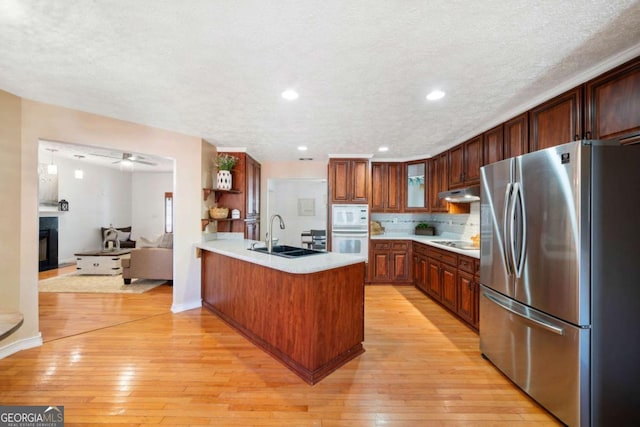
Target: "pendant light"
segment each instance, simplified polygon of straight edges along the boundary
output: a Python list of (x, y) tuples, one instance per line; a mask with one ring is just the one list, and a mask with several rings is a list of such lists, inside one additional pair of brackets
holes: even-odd
[(53, 153), (59, 150), (52, 148), (46, 148), (46, 150), (51, 152), (51, 161), (49, 165), (47, 167), (47, 173), (51, 175), (56, 175), (57, 173), (57, 167), (58, 166), (53, 163)]
[[(74, 177), (77, 179), (83, 179), (83, 170), (81, 169), (75, 169), (74, 172)], [(85, 157), (84, 155), (79, 155), (75, 154), (74, 157), (78, 158), (76, 159), (81, 159)]]

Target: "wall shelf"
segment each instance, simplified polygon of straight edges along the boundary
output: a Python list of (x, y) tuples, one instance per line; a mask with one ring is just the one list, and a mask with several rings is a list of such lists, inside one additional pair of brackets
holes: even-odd
[(217, 203), (220, 197), (225, 194), (241, 194), (240, 190), (231, 189), (233, 190), (224, 190), (208, 188), (203, 188), (203, 193), (204, 201), (206, 201), (211, 193), (213, 193), (215, 198), (215, 202)]
[(201, 219), (201, 225), (202, 231), (204, 231), (207, 225), (212, 222), (227, 222), (229, 223), (229, 227), (231, 228), (231, 224), (235, 221), (242, 221), (245, 219), (241, 218), (226, 218), (222, 219)]

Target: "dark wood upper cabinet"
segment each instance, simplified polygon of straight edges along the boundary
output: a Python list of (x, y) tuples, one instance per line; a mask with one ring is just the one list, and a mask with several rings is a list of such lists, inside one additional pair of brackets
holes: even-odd
[(586, 137), (594, 139), (619, 139), (624, 143), (635, 143), (640, 142), (640, 57), (614, 69), (585, 84), (586, 98)]
[(489, 164), (505, 159), (504, 151), (503, 125), (499, 125), (492, 129), (491, 129), (484, 133), (483, 151), (484, 151), (482, 166)]
[(246, 158), (246, 195), (247, 199), (246, 208), (246, 218), (257, 218), (260, 214), (260, 191), (261, 169), (261, 165), (253, 158), (247, 155)]
[(583, 104), (582, 89), (582, 85), (556, 97), (530, 110), (530, 134), (529, 147), (530, 151), (535, 151), (559, 145), (583, 138), (582, 113)]
[(403, 197), (404, 199), (403, 184), (404, 164), (396, 162), (372, 162), (371, 167), (371, 201), (370, 199), (371, 212), (401, 212), (403, 209)]
[(331, 200), (332, 203), (360, 203), (364, 204), (368, 203), (369, 193), (369, 182), (370, 178), (369, 163), (369, 159), (330, 159), (329, 166), (329, 185)]
[(529, 117), (528, 113), (524, 113), (504, 123), (504, 130), (503, 134), (504, 140), (504, 159), (515, 157), (529, 152), (529, 130), (528, 126), (529, 122)]
[(480, 167), (482, 163), (483, 140), (483, 136), (480, 135), (449, 150), (449, 167), (448, 188), (456, 188), (468, 185), (479, 183)]
[(444, 152), (429, 159), (428, 171), (429, 199), (430, 212), (448, 212), (448, 202), (445, 200), (438, 197), (439, 192), (448, 190), (448, 153)]
[(428, 188), (428, 160), (420, 160), (405, 163), (405, 181), (404, 190), (405, 194), (404, 201), (404, 211), (426, 211), (429, 209)]

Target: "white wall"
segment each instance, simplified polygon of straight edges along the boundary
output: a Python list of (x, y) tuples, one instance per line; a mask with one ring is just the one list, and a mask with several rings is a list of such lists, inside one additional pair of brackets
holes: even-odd
[(131, 215), (132, 221), (132, 235), (135, 240), (142, 236), (148, 239), (152, 239), (161, 235), (164, 231), (164, 193), (173, 191), (173, 173), (139, 173), (133, 172), (132, 177), (132, 211)]
[[(69, 211), (56, 213), (59, 219), (58, 256), (60, 263), (73, 262), (75, 258), (74, 253), (90, 250), (96, 250), (100, 248), (102, 243), (100, 228), (109, 226), (122, 227), (132, 225), (132, 193), (131, 189), (132, 175), (131, 171), (122, 171), (75, 160), (61, 158), (54, 160), (58, 167), (58, 199), (69, 201)], [(83, 179), (75, 179), (74, 174), (75, 169), (83, 170)], [(49, 216), (52, 215), (42, 211), (39, 216)]]
[[(268, 184), (267, 217), (269, 218), (274, 214), (280, 214), (284, 220), (286, 227), (284, 231), (279, 228), (277, 220), (274, 221), (273, 236), (278, 237), (280, 244), (301, 246), (301, 232), (313, 229), (327, 229), (327, 179), (269, 179)], [(298, 204), (300, 199), (314, 200), (315, 209), (313, 216), (301, 215), (298, 209)], [(268, 228), (263, 231), (268, 232)]]

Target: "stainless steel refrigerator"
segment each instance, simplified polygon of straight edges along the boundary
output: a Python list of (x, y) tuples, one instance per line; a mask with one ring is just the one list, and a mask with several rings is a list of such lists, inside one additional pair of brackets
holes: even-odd
[(517, 385), (564, 423), (571, 426), (609, 426), (638, 425), (640, 421), (640, 146), (621, 146), (615, 142), (577, 141), (491, 164), (481, 168), (481, 189), (480, 348), (482, 354)]

